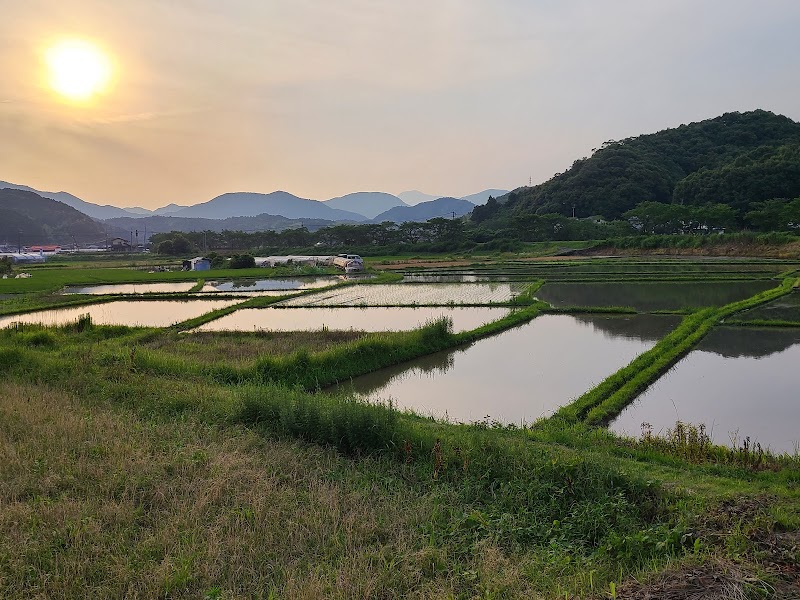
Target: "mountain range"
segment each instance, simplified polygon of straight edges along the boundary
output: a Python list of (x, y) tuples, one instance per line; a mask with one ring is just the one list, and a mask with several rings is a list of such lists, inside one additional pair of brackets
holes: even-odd
[[(442, 197), (417, 192), (404, 192), (397, 196), (382, 192), (356, 192), (322, 201), (302, 198), (284, 191), (277, 191), (269, 193), (237, 192), (223, 194), (208, 201), (188, 206), (171, 203), (155, 210), (138, 207), (121, 208), (116, 206), (93, 204), (64, 191), (56, 192), (42, 191), (23, 185), (0, 181), (0, 189), (6, 188), (32, 192), (44, 197), (56, 200), (74, 208), (94, 219), (103, 220), (125, 218), (139, 219), (156, 216), (211, 219), (217, 220), (235, 217), (250, 217), (264, 214), (292, 219), (322, 219), (333, 222), (362, 222), (371, 220), (396, 207), (404, 208), (437, 200)], [(484, 204), (490, 195), (497, 196), (507, 192), (503, 190), (490, 189), (462, 198), (476, 205)], [(430, 207), (422, 209), (422, 213), (430, 212)], [(410, 216), (415, 213), (406, 211)]]

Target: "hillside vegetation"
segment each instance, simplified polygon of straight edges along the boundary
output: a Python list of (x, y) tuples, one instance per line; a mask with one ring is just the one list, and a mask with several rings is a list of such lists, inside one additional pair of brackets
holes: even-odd
[(79, 211), (63, 203), (40, 196), (32, 192), (13, 189), (0, 189), (0, 242), (7, 242), (12, 245), (21, 240), (22, 245), (39, 244), (59, 244), (97, 242), (105, 239), (105, 232), (103, 226)]
[(796, 197), (800, 192), (800, 124), (786, 117), (760, 110), (750, 112), (725, 114), (719, 117), (655, 133), (605, 143), (588, 158), (579, 159), (565, 172), (540, 185), (516, 190), (510, 194), (505, 204), (492, 203), (472, 213), (477, 220), (529, 214), (559, 214), (583, 217), (599, 214), (607, 219), (617, 219), (643, 201), (690, 204), (725, 203), (742, 212), (740, 219), (753, 202), (783, 197)]

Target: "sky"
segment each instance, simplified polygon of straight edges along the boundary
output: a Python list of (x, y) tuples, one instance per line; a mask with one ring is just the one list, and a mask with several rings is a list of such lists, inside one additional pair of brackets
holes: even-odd
[[(0, 179), (49, 191), (67, 191), (94, 203), (155, 208), (171, 203), (194, 204), (231, 191), (269, 192), (280, 189), (319, 201), (355, 191), (399, 192), (415, 189), (436, 195), (462, 196), (488, 188), (514, 188), (547, 180), (606, 141), (656, 131), (730, 112), (762, 108), (800, 120), (800, 3), (795, 0), (328, 0), (113, 0), (0, 0)], [(113, 63), (111, 86), (88, 103), (67, 102), (49, 87), (43, 58), (48, 47), (66, 38), (87, 40), (102, 49)]]

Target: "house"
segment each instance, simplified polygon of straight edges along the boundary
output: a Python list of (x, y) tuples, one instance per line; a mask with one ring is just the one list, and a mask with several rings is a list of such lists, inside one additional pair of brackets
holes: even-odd
[(55, 245), (36, 245), (35, 246), (31, 246), (27, 249), (31, 252), (38, 253), (57, 253), (61, 252), (61, 246)]
[(109, 245), (110, 250), (114, 252), (131, 252), (131, 245), (129, 241), (123, 238), (117, 237), (110, 240)]
[(182, 270), (185, 271), (207, 271), (211, 269), (211, 263), (210, 259), (203, 257), (197, 257), (189, 260), (184, 260)]

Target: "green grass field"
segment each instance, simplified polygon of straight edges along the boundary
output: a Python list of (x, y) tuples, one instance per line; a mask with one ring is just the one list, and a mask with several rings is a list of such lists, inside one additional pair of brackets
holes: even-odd
[[(188, 323), (164, 330), (96, 326), (87, 321), (60, 328), (28, 326), (0, 331), (0, 590), (4, 598), (160, 597), (165, 598), (616, 598), (673, 597), (691, 581), (722, 598), (797, 598), (800, 530), (800, 457), (746, 457), (707, 444), (689, 429), (679, 436), (622, 439), (595, 425), (633, 397), (633, 390), (648, 383), (720, 320), (788, 293), (795, 281), (787, 279), (783, 286), (734, 305), (691, 313), (674, 333), (556, 417), (523, 429), (489, 422), (455, 426), (342, 396), (314, 392), (319, 386), (453, 345), (468, 343), (535, 317), (547, 307), (535, 303), (474, 331), (453, 335), (442, 322), (412, 332), (392, 334), (345, 332), (184, 334)], [(41, 302), (48, 296), (9, 287), (19, 297), (0, 299), (0, 310), (11, 310), (26, 298)], [(93, 269), (96, 283), (121, 282), (128, 269)], [(275, 301), (259, 297), (246, 304)]]

